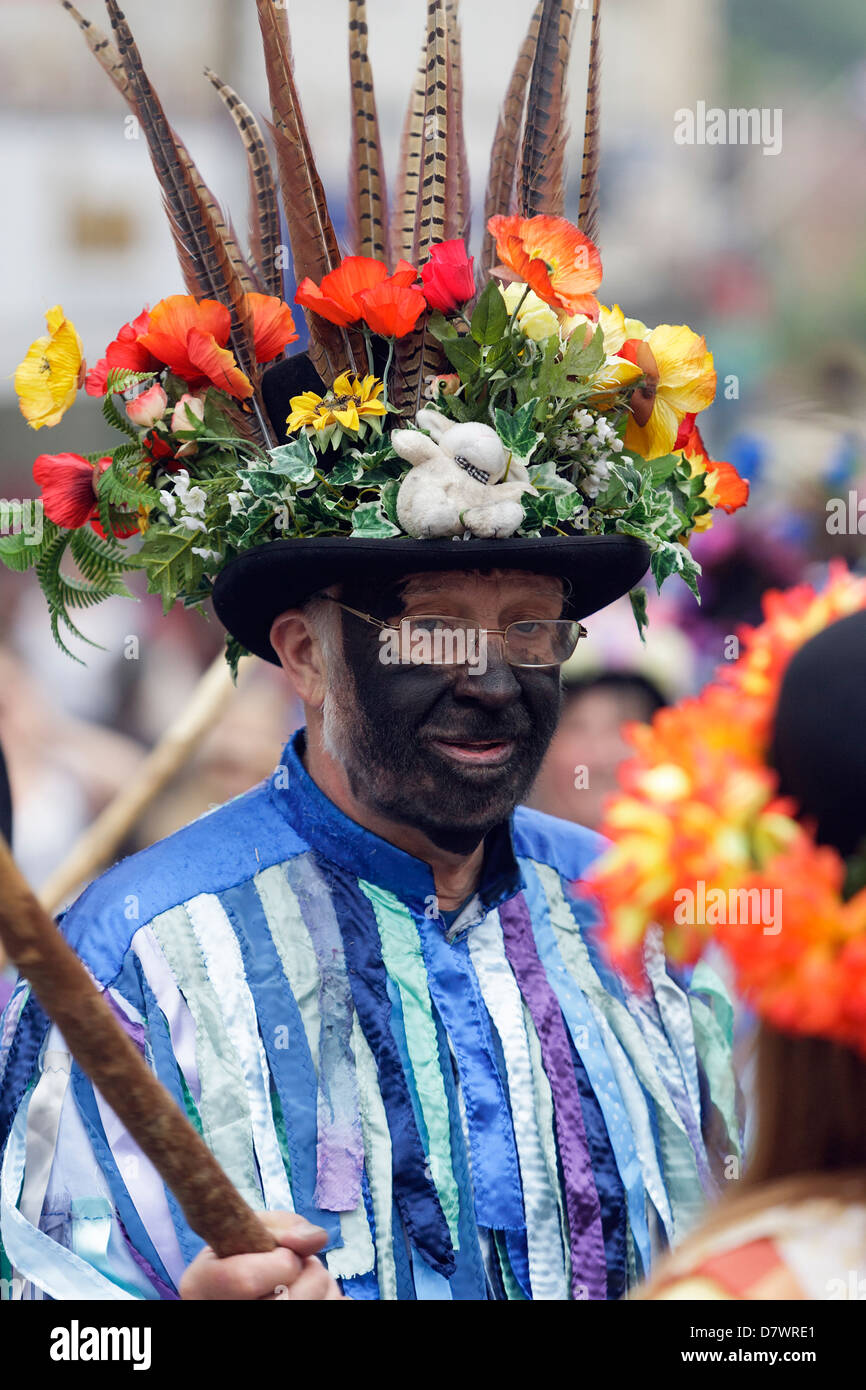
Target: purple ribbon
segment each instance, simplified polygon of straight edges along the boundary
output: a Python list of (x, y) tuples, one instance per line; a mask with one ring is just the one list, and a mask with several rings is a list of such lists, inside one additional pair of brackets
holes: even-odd
[(593, 1174), (574, 1066), (564, 1020), (536, 949), (528, 908), (521, 893), (499, 908), (507, 957), (530, 1013), (540, 1041), (544, 1069), (551, 1086), (558, 1146), (563, 1172), (572, 1266), (571, 1292), (574, 1299), (606, 1300), (607, 1294), (607, 1272), (600, 1204)]

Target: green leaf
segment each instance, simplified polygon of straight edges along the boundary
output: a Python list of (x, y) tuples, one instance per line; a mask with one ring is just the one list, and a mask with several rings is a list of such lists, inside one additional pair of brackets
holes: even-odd
[(389, 521), (400, 529), (396, 511), (396, 499), (402, 479), (392, 479), (382, 487), (381, 495), (382, 507)]
[(183, 529), (154, 526), (147, 531), (141, 553), (142, 568), (147, 572), (148, 592), (161, 594), (164, 609), (167, 613), (179, 596), (197, 589), (203, 570), (201, 558), (192, 554), (192, 548), (207, 545), (207, 536), (200, 532), (189, 532)]
[(578, 493), (575, 485), (566, 478), (557, 472), (555, 461), (547, 458), (543, 463), (536, 465), (529, 469), (531, 483), (540, 492), (564, 495)]
[(649, 472), (654, 486), (659, 486), (670, 477), (681, 463), (679, 456), (671, 454), (646, 462), (642, 460), (635, 460), (635, 464), (640, 470)]
[(158, 490), (139, 480), (132, 474), (126, 471), (120, 459), (121, 451), (117, 451), (113, 463), (103, 472), (94, 474), (97, 497), (106, 499), (114, 505), (135, 510), (141, 505), (154, 505), (161, 499)]
[[(39, 540), (20, 529), (14, 532), (0, 536), (0, 561), (13, 571), (23, 572), (36, 565), (44, 551), (59, 535), (61, 528), (43, 516), (41, 499), (36, 499), (35, 506), (39, 507), (41, 513), (42, 531)], [(15, 503), (8, 507), (8, 524), (20, 527), (23, 519), (22, 503)], [(35, 521), (35, 516), (31, 512), (31, 519)]]
[(491, 278), (479, 298), (471, 319), (470, 331), (476, 343), (482, 345), (492, 345), (498, 343), (504, 333), (508, 323), (508, 311), (497, 281)]
[(113, 396), (109, 393), (103, 399), (102, 412), (108, 424), (129, 436), (134, 440), (138, 440), (138, 430), (124, 413), (119, 410)]
[(513, 413), (496, 408), (495, 423), (496, 430), (505, 448), (517, 458), (526, 463), (543, 437), (542, 433), (534, 428), (533, 419), (538, 399), (533, 397)]
[(457, 326), (440, 311), (436, 310), (430, 314), (427, 323), (427, 328), (434, 338), (441, 343), (459, 336)]
[[(114, 368), (107, 373), (106, 380), (107, 391), (109, 395), (122, 392), (133, 386), (153, 379), (157, 374), (157, 370), (147, 371), (139, 371), (123, 368)], [(184, 390), (188, 389), (184, 384)]]
[(270, 469), (279, 473), (299, 486), (313, 482), (315, 475), (316, 459), (306, 434), (302, 434), (289, 443), (270, 450)]
[[(364, 476), (365, 471), (361, 462), (356, 458), (342, 458), (328, 473), (328, 480), (333, 486), (341, 487), (359, 482)], [(383, 470), (370, 470), (377, 473)], [(384, 477), (390, 476), (385, 473)]]
[(359, 504), (352, 513), (352, 534), (359, 536), (382, 538), (400, 534), (400, 528), (389, 520), (380, 501)]
[(647, 594), (645, 587), (638, 587), (630, 591), (629, 596), (633, 613), (641, 642), (645, 644), (645, 633), (648, 625)]
[(508, 338), (504, 338), (489, 348), (484, 360), (485, 366), (485, 375), (489, 374), (491, 376), (510, 362), (513, 356), (512, 344)]
[(477, 374), (481, 359), (480, 347), (472, 339), (464, 337), (445, 340), (442, 345), (445, 353), (450, 363), (460, 375), (462, 381), (469, 380)]

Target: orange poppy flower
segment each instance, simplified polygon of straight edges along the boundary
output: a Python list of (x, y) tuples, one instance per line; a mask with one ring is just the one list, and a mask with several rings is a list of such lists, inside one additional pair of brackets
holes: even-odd
[(395, 284), (393, 276), (378, 285), (361, 293), (358, 297), (363, 313), (364, 320), (373, 332), (389, 338), (403, 337), (414, 329), (420, 316), (427, 308), (427, 301), (423, 292), (415, 288)]
[(496, 239), (497, 253), (502, 263), (530, 286), (550, 306), (570, 316), (581, 314), (595, 322), (599, 315), (599, 305), (594, 293), (602, 281), (602, 265), (599, 251), (592, 241), (565, 219), (544, 215), (531, 218), (497, 215), (488, 220), (488, 229)]
[(151, 310), (148, 331), (138, 338), (138, 342), (192, 387), (210, 384), (238, 399), (246, 399), (253, 394), (252, 384), (238, 366), (233, 353), (225, 348), (230, 332), (230, 316), (227, 308), (216, 301), (207, 299), (199, 300), (187, 295), (173, 295), (162, 300)]
[(325, 275), (318, 287), (308, 276), (301, 280), (294, 301), (340, 327), (358, 322), (364, 314), (359, 300), (362, 294), (388, 282), (393, 287), (408, 287), (417, 279), (417, 270), (405, 260), (399, 261), (393, 274), (389, 277), (387, 268), (383, 262), (375, 258), (359, 256), (349, 256), (334, 270)]
[(298, 337), (290, 307), (280, 298), (250, 291), (245, 297), (252, 314), (255, 358), (258, 363), (267, 363), (278, 357), (288, 343), (296, 341)]

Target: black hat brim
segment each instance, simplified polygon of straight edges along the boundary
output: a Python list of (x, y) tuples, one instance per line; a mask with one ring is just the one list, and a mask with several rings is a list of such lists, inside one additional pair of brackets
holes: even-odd
[(269, 636), (273, 621), (285, 610), (297, 607), (323, 588), (361, 576), (387, 583), (411, 573), (511, 569), (560, 577), (571, 585), (567, 615), (580, 620), (612, 603), (636, 585), (649, 567), (650, 549), (636, 538), (617, 534), (600, 536), (455, 540), (447, 539), (417, 540), (405, 536), (386, 539), (353, 537), (291, 538), (273, 541), (245, 552), (233, 559), (217, 577), (213, 594), (214, 611), (230, 634), (251, 652), (269, 662), (279, 664)]

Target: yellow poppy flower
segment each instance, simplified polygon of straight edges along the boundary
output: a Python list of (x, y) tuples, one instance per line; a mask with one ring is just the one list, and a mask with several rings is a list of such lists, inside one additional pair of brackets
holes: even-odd
[(33, 429), (56, 425), (72, 403), (84, 379), (85, 367), (81, 340), (72, 323), (66, 318), (60, 305), (56, 305), (46, 313), (47, 335), (39, 338), (33, 343), (15, 373), (14, 384), (22, 413)]
[(669, 454), (674, 448), (680, 424), (687, 414), (696, 413), (709, 406), (715, 395), (717, 379), (713, 364), (713, 354), (707, 350), (705, 338), (696, 334), (686, 326), (661, 325), (647, 333), (644, 339), (652, 351), (659, 374), (652, 411), (645, 424), (639, 426), (633, 417), (629, 419), (625, 437), (625, 445), (648, 461)]
[(336, 425), (348, 433), (360, 434), (366, 422), (370, 423), (387, 414), (387, 407), (379, 398), (383, 390), (383, 382), (371, 374), (359, 380), (346, 372), (336, 379), (331, 390), (323, 397), (310, 390), (291, 398), (292, 411), (287, 420), (287, 430), (294, 433), (302, 429), (311, 429), (318, 434)]
[(599, 388), (599, 394), (591, 399), (590, 404), (600, 409), (610, 408), (617, 393), (638, 380), (642, 375), (641, 368), (637, 364), (617, 355), (626, 338), (644, 338), (649, 331), (641, 321), (625, 318), (619, 306), (615, 305), (611, 311), (600, 305), (599, 323), (602, 329), (606, 359), (593, 378), (593, 384)]

